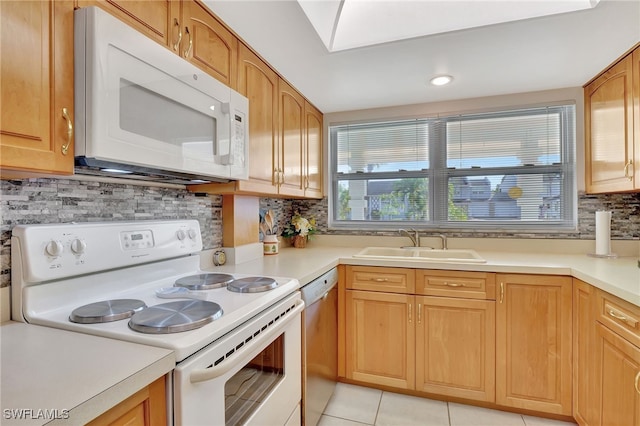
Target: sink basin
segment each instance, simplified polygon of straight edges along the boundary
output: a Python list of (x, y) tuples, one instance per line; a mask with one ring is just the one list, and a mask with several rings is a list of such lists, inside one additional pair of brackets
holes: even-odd
[(446, 249), (448, 250), (422, 248), (418, 247), (412, 248), (372, 247), (368, 247), (352, 256), (358, 258), (373, 258), (389, 260), (416, 261), (441, 262), (452, 263), (484, 263), (487, 261), (479, 256), (474, 250), (464, 249)]

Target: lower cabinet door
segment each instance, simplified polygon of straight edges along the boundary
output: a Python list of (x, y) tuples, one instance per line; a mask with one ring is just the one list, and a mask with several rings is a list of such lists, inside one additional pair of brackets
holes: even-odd
[(595, 395), (592, 400), (597, 414), (595, 424), (603, 426), (617, 426), (640, 425), (640, 349), (602, 325), (598, 323), (596, 327), (595, 357), (595, 375), (592, 390)]
[(497, 274), (496, 319), (496, 404), (542, 412), (564, 415), (572, 415), (572, 281), (570, 277), (542, 275), (508, 274)]
[(415, 317), (414, 296), (409, 295), (377, 292), (346, 290), (346, 374), (347, 378), (364, 382), (406, 389), (414, 389), (415, 369)]
[(478, 300), (436, 297), (417, 297), (416, 354), (416, 390), (431, 393), (489, 402), (495, 402), (495, 302), (490, 300)]

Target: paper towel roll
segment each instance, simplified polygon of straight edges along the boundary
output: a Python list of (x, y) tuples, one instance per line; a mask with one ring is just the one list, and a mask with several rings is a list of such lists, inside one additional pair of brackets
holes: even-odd
[(611, 215), (611, 211), (597, 211), (596, 214), (595, 225), (596, 223), (596, 255), (607, 255), (611, 254), (610, 235)]

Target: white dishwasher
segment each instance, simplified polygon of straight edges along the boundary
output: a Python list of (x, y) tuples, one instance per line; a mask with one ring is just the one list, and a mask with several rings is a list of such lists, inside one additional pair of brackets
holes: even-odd
[(337, 287), (338, 275), (337, 269), (334, 268), (301, 288), (302, 297), (306, 306), (302, 314), (304, 324), (302, 348), (303, 354), (303, 384), (302, 388), (303, 408), (303, 424), (307, 426), (316, 426), (326, 406), (334, 391), (337, 379), (337, 317), (338, 295)]

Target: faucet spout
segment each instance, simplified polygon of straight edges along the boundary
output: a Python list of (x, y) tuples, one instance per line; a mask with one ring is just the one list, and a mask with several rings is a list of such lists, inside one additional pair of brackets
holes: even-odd
[(399, 229), (399, 231), (398, 231), (400, 235), (405, 235), (410, 238), (414, 247), (419, 247), (420, 245), (420, 239), (418, 231), (412, 228), (410, 229), (412, 230), (408, 231), (404, 229)]
[(441, 239), (442, 243), (442, 250), (447, 250), (448, 248), (448, 244), (446, 235), (442, 234), (437, 234), (436, 236)]

